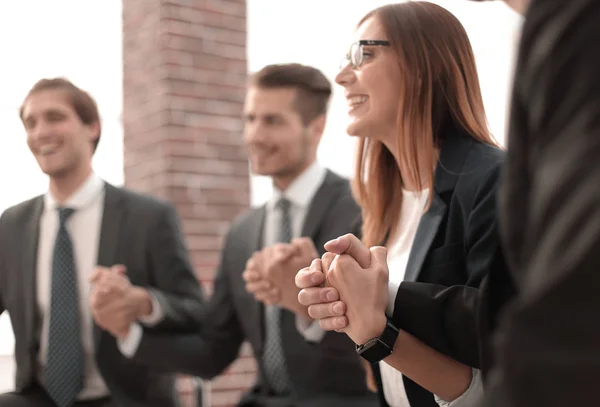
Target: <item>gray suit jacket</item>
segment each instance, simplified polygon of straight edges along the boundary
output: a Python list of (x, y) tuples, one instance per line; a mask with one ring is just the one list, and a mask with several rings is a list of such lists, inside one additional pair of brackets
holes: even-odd
[[(193, 272), (182, 237), (176, 212), (172, 206), (152, 198), (106, 184), (105, 202), (97, 264), (104, 266), (125, 264), (132, 284), (152, 288), (165, 312), (165, 319), (151, 330), (191, 330), (196, 326), (203, 302), (202, 293)], [(37, 311), (36, 285), (37, 251), (40, 218), (43, 208), (43, 196), (38, 196), (6, 210), (0, 218), (0, 314), (6, 309), (10, 314), (16, 340), (15, 353), (17, 367), (16, 378), (16, 391), (23, 391), (35, 381), (41, 326)], [(118, 405), (130, 407), (145, 406), (175, 407), (173, 376), (151, 368), (139, 366), (121, 355), (114, 337), (94, 324), (94, 337), (96, 348), (96, 359), (101, 373)]]
[[(318, 343), (310, 343), (297, 331), (294, 314), (284, 311), (282, 326), (284, 351), (293, 389), (291, 396), (284, 398), (274, 398), (263, 377), (261, 363), (264, 340), (264, 306), (246, 291), (242, 275), (247, 261), (255, 251), (261, 249), (265, 212), (265, 208), (261, 207), (245, 214), (235, 221), (226, 238), (214, 289), (201, 330), (197, 335), (175, 335), (145, 332), (135, 357), (139, 363), (191, 374), (209, 379), (223, 372), (237, 357), (241, 344), (245, 341), (249, 342), (259, 363), (260, 373), (256, 385), (241, 401), (241, 406), (322, 407), (372, 407), (378, 405), (375, 395), (366, 388), (365, 374), (354, 345), (345, 334), (330, 332)], [(344, 234), (358, 231), (360, 211), (352, 197), (348, 181), (328, 171), (326, 178), (311, 203), (303, 229), (303, 236), (310, 236), (322, 255), (324, 242)], [(153, 351), (157, 348), (161, 349), (160, 355)]]

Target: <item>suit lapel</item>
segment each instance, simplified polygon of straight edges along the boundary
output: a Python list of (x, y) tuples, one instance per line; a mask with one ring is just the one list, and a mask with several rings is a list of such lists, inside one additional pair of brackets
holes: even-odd
[(38, 314), (37, 311), (37, 267), (38, 247), (40, 227), (40, 220), (44, 205), (43, 197), (40, 196), (34, 200), (32, 214), (29, 218), (24, 226), (24, 238), (22, 256), (22, 268), (24, 283), (24, 305), (26, 308), (25, 314), (28, 337), (28, 341), (35, 341)]
[[(250, 250), (249, 256), (251, 256), (254, 252), (262, 249), (266, 216), (266, 206), (262, 206), (256, 210), (255, 216), (251, 218), (249, 228), (249, 233), (248, 241), (251, 242), (249, 246)], [(258, 355), (262, 355), (264, 343), (264, 306), (261, 302), (257, 301), (249, 294), (248, 294), (252, 298), (247, 303), (252, 315), (256, 315), (259, 321), (258, 338), (259, 349), (257, 349)]]
[[(302, 237), (310, 237), (314, 239), (319, 227), (322, 223), (322, 221), (330, 207), (332, 201), (338, 194), (337, 188), (335, 188), (337, 176), (327, 169), (327, 173), (323, 182), (317, 191), (308, 209), (302, 231)], [(317, 248), (320, 253), (322, 249)]]
[(441, 222), (446, 212), (446, 205), (436, 192), (434, 193), (432, 203), (429, 210), (423, 215), (420, 222), (414, 239), (412, 248), (407, 265), (404, 281), (416, 281), (421, 270), (424, 261), (433, 241), (438, 231)]
[(415, 236), (405, 275), (405, 281), (417, 281), (426, 257), (437, 234), (441, 222), (446, 214), (447, 206), (446, 202), (442, 197), (448, 198), (452, 194), (460, 175), (463, 166), (473, 142), (472, 138), (455, 129), (448, 132), (440, 151), (439, 161), (435, 171), (434, 180), (434, 192), (430, 208), (422, 217)]
[[(123, 223), (125, 219), (125, 213), (126, 209), (122, 197), (121, 193), (118, 188), (106, 183), (105, 188), (104, 207), (101, 225), (99, 248), (98, 249), (98, 264), (99, 266), (112, 267), (116, 262), (117, 251)], [(94, 334), (96, 346), (98, 346), (101, 332), (101, 328), (94, 324)]]
[(264, 230), (266, 218), (266, 206), (263, 206), (257, 209), (255, 216), (251, 219), (250, 224), (250, 241), (255, 242), (250, 245), (252, 252), (263, 249)]

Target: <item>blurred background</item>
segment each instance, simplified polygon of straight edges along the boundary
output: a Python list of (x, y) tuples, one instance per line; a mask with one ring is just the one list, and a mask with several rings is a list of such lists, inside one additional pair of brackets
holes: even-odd
[[(351, 41), (355, 25), (366, 12), (390, 1), (334, 0), (144, 0), (23, 0), (0, 2), (0, 173), (0, 212), (14, 204), (45, 192), (48, 183), (28, 151), (17, 110), (27, 91), (41, 77), (65, 76), (96, 98), (102, 117), (103, 135), (94, 159), (95, 171), (108, 182), (150, 192), (177, 203), (199, 278), (210, 286), (221, 238), (231, 218), (250, 205), (260, 205), (270, 196), (271, 186), (267, 180), (248, 174), (241, 138), (241, 108), (246, 74), (272, 63), (298, 62), (319, 68), (333, 81), (340, 61)], [(513, 65), (521, 19), (501, 2), (476, 3), (463, 0), (433, 0), (455, 14), (465, 26), (474, 48), (489, 124), (496, 138), (503, 143)], [(319, 155), (321, 163), (342, 175), (351, 176), (354, 160), (354, 141), (345, 134), (346, 105), (342, 89), (336, 86)], [(254, 364), (245, 349), (240, 360), (222, 377), (205, 385), (205, 405), (230, 406), (253, 380)], [(0, 393), (14, 386), (13, 339), (8, 313), (0, 316)], [(181, 393), (191, 392), (196, 382), (182, 378)]]

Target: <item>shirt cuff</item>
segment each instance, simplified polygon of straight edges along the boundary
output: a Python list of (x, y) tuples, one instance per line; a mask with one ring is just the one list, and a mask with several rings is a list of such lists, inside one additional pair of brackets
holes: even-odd
[(320, 325), (318, 320), (314, 320), (310, 321), (302, 317), (296, 316), (296, 327), (298, 331), (307, 341), (312, 342), (320, 342), (323, 338), (325, 334), (325, 331), (321, 329)]
[(389, 294), (388, 299), (388, 305), (386, 310), (386, 314), (388, 318), (392, 317), (394, 312), (395, 304), (396, 297), (399, 289), (400, 284), (394, 283), (396, 282), (389, 281), (388, 284), (388, 290)]
[(163, 310), (156, 294), (150, 289), (148, 289), (152, 305), (152, 310), (150, 315), (142, 317), (138, 319), (142, 324), (146, 326), (151, 327), (155, 326), (163, 320), (164, 314)]
[(130, 358), (134, 356), (137, 351), (143, 335), (143, 330), (141, 326), (136, 323), (132, 323), (130, 327), (128, 335), (123, 339), (118, 339), (117, 341), (118, 347), (120, 351), (125, 357)]
[(483, 387), (480, 370), (476, 369), (472, 369), (472, 379), (468, 389), (460, 396), (456, 399), (450, 402), (442, 399), (435, 395), (434, 394), (435, 400), (440, 407), (468, 407), (478, 405), (483, 399)]

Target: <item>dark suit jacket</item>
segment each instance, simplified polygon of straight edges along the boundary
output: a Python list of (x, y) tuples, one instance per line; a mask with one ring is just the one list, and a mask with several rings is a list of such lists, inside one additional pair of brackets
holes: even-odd
[[(478, 288), (492, 267), (503, 264), (497, 230), (496, 195), (504, 153), (500, 149), (480, 143), (457, 130), (448, 130), (442, 145), (434, 179), (434, 196), (430, 208), (423, 216), (418, 227), (406, 271), (405, 278), (398, 289), (392, 321), (401, 329), (410, 333), (437, 350), (469, 366), (479, 367), (479, 339), (477, 307)], [(406, 377), (404, 381), (407, 394), (412, 407), (438, 407), (433, 395)], [(382, 405), (386, 404), (382, 396)]]
[(519, 294), (501, 317), (496, 340), (497, 368), (490, 373), (488, 383), (489, 407), (564, 406), (598, 406), (598, 385), (600, 377), (600, 141), (600, 3), (596, 0), (538, 0), (532, 2), (524, 24), (516, 71), (511, 111), (505, 180), (501, 192), (501, 229), (506, 253)]
[[(176, 336), (165, 334), (145, 333), (135, 356), (136, 361), (166, 369), (187, 373), (209, 379), (218, 375), (235, 360), (243, 341), (249, 341), (256, 357), (261, 371), (256, 386), (243, 399), (241, 405), (321, 407), (369, 407), (377, 405), (376, 397), (366, 388), (364, 371), (353, 344), (346, 335), (334, 332), (327, 333), (320, 343), (308, 343), (295, 327), (295, 314), (284, 311), (282, 326), (284, 351), (294, 394), (282, 400), (270, 396), (263, 377), (261, 363), (264, 341), (263, 306), (246, 291), (242, 275), (247, 261), (255, 251), (261, 248), (265, 210), (262, 206), (247, 213), (235, 221), (226, 237), (212, 297), (209, 303), (201, 332), (192, 336)], [(359, 217), (359, 210), (351, 195), (349, 182), (329, 171), (324, 181), (311, 203), (303, 229), (303, 236), (310, 236), (321, 255), (324, 251), (324, 243), (341, 235), (355, 231), (354, 226)], [(160, 355), (155, 352), (156, 347), (161, 349)]]
[[(152, 198), (106, 184), (104, 209), (98, 257), (98, 264), (104, 266), (124, 264), (132, 284), (152, 288), (165, 312), (165, 319), (153, 329), (193, 329), (201, 312), (202, 294), (187, 255), (175, 210), (169, 205)], [(41, 326), (37, 312), (36, 280), (37, 268), (36, 262), (40, 219), (43, 208), (43, 197), (39, 196), (8, 209), (0, 217), (0, 312), (9, 311), (16, 341), (15, 354), (17, 367), (16, 378), (16, 389), (21, 392), (35, 381)], [(150, 406), (165, 407), (174, 406), (174, 377), (134, 363), (121, 355), (114, 337), (94, 325), (94, 335), (98, 367), (114, 399), (120, 406), (135, 407)]]

